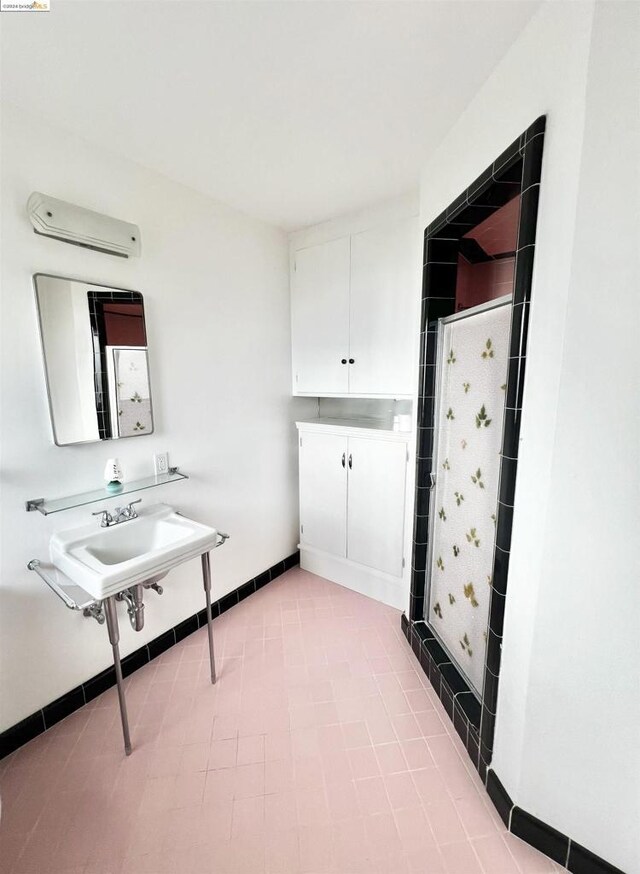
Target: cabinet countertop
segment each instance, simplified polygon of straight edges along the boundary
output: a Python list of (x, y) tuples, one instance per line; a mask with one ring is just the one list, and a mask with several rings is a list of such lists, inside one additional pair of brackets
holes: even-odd
[(364, 436), (389, 438), (404, 442), (408, 442), (412, 435), (411, 431), (398, 431), (389, 426), (389, 423), (382, 420), (370, 419), (324, 418), (310, 418), (296, 421), (296, 427), (300, 430), (346, 432)]

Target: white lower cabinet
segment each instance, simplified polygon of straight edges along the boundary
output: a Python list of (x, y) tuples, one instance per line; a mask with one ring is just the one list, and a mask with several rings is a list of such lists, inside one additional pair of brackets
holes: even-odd
[(305, 430), (304, 423), (299, 423), (300, 521), (300, 543), (302, 567), (390, 604), (401, 606), (403, 593), (407, 448), (406, 438), (390, 437), (362, 436), (313, 429)]
[(347, 550), (347, 556), (350, 560), (384, 572), (396, 577), (402, 577), (406, 457), (406, 444), (397, 442), (386, 442), (365, 438), (349, 437), (348, 443)]
[(346, 470), (347, 438), (321, 433), (301, 434), (299, 460), (301, 541), (338, 557), (347, 557), (347, 481)]

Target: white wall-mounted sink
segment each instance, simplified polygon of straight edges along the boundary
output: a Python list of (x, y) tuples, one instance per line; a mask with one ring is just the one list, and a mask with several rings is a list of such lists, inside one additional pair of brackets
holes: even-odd
[(157, 504), (140, 510), (137, 518), (106, 528), (97, 527), (97, 523), (57, 533), (51, 538), (50, 547), (52, 563), (75, 583), (99, 601), (131, 586), (158, 576), (178, 564), (212, 549), (217, 545), (217, 530), (180, 515), (174, 508), (164, 504)]

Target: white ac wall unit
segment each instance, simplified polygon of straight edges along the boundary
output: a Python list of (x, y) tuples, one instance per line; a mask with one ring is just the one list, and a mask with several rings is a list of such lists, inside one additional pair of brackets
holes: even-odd
[(29, 198), (27, 204), (28, 215), (33, 226), (35, 233), (77, 245), (127, 258), (140, 255), (141, 248), (139, 227), (133, 224), (98, 213), (35, 191)]

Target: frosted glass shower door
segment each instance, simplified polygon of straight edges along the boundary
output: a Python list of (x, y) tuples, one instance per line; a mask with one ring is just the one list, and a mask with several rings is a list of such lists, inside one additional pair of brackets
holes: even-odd
[(428, 573), (427, 621), (473, 688), (481, 695), (482, 689), (495, 535), (495, 524), (507, 371), (511, 307), (509, 299), (441, 320), (438, 336), (436, 438), (434, 461), (435, 486), (432, 492)]

